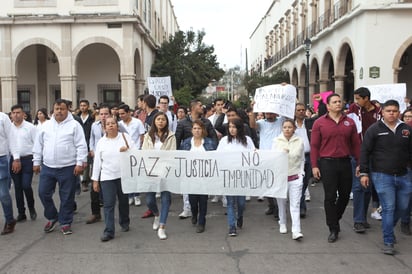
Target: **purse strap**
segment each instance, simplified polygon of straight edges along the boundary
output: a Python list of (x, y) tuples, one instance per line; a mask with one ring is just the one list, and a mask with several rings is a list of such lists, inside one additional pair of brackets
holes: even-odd
[(125, 142), (127, 148), (129, 149), (129, 145), (125, 136), (123, 132), (122, 131), (122, 135)]

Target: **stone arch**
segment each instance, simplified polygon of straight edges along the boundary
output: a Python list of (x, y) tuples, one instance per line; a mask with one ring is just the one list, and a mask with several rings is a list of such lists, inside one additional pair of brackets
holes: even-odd
[(333, 56), (333, 51), (329, 48), (328, 47), (322, 59), (319, 76), (320, 74), (319, 84), (320, 82), (320, 92), (326, 91), (329, 90), (334, 90), (334, 84), (335, 66)]
[(344, 99), (348, 101), (353, 100), (354, 82), (354, 64), (353, 47), (350, 43), (350, 39), (344, 39), (344, 40), (338, 52), (337, 59), (336, 57), (335, 74), (337, 76), (334, 81), (340, 81), (343, 90), (341, 91)]
[(119, 44), (114, 41), (113, 40), (106, 37), (102, 37), (98, 36), (100, 37), (91, 37), (86, 39), (82, 41), (73, 49), (72, 53), (72, 57), (74, 61), (73, 63), (72, 61), (72, 70), (73, 74), (77, 74), (77, 66), (76, 66), (79, 53), (86, 47), (90, 45), (98, 43), (106, 45), (113, 49), (119, 59), (120, 65), (120, 73), (123, 73), (124, 69), (124, 65), (123, 51)]
[(312, 86), (313, 86), (313, 93), (319, 93), (319, 81), (320, 77), (319, 70), (319, 65), (317, 56), (314, 56), (311, 62), (310, 61), (309, 72), (309, 85)]
[(297, 68), (295, 67), (293, 67), (291, 80), (291, 84), (295, 86), (296, 87), (297, 87), (299, 83), (298, 78), (299, 80), (298, 75)]
[(392, 69), (393, 67), (394, 77), (393, 76), (394, 83), (398, 83), (398, 75), (400, 70), (402, 69), (400, 65), (401, 61), (403, 55), (407, 50), (412, 44), (412, 36), (410, 37), (402, 43), (396, 52), (393, 58)]
[(18, 58), (21, 52), (26, 48), (33, 45), (42, 45), (52, 50), (56, 56), (59, 61), (62, 54), (61, 50), (56, 44), (49, 40), (42, 38), (33, 38), (25, 41), (21, 43), (13, 50), (12, 55), (12, 60), (14, 60), (14, 62), (12, 62), (12, 73), (13, 71), (16, 76), (17, 70), (16, 65), (18, 62)]

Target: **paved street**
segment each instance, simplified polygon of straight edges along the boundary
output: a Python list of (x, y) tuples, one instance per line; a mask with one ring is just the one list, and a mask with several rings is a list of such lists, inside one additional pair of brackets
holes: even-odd
[(412, 273), (412, 236), (404, 236), (396, 229), (398, 255), (392, 256), (383, 255), (381, 251), (382, 240), (379, 221), (370, 220), (372, 227), (366, 234), (355, 234), (352, 229), (352, 207), (350, 203), (341, 224), (342, 231), (339, 240), (332, 244), (327, 242), (328, 231), (325, 224), (322, 203), (323, 193), (322, 186), (310, 187), (311, 201), (308, 205), (308, 217), (302, 220), (303, 240), (299, 242), (291, 240), (291, 233), (283, 235), (279, 234), (278, 225), (271, 216), (265, 216), (266, 201), (262, 203), (253, 198), (247, 205), (244, 220), (244, 228), (239, 231), (238, 237), (228, 238), (225, 211), (220, 204), (209, 203), (206, 230), (203, 234), (197, 234), (189, 219), (179, 221), (178, 216), (182, 208), (181, 195), (174, 195), (167, 225), (168, 240), (160, 241), (152, 228), (153, 218), (145, 219), (140, 218), (146, 207), (131, 207), (131, 230), (125, 233), (117, 231), (115, 240), (103, 243), (99, 240), (104, 226), (104, 222), (88, 225), (84, 224), (90, 212), (89, 193), (82, 192), (77, 198), (78, 212), (75, 216), (72, 235), (65, 236), (57, 229), (48, 235), (43, 232), (45, 222), (40, 201), (37, 197), (37, 182), (35, 182), (38, 219), (17, 224), (15, 233), (0, 237), (0, 273), (235, 273)]

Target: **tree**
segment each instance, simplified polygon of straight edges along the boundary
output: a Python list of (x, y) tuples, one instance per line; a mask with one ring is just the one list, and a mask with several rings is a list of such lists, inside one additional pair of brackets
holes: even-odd
[(213, 46), (208, 46), (203, 43), (203, 39), (205, 35), (205, 31), (199, 31), (196, 33), (191, 31), (184, 32), (180, 31), (163, 43), (157, 52), (154, 63), (151, 69), (151, 76), (155, 77), (166, 76), (171, 76), (172, 88), (175, 91), (184, 88), (189, 88), (193, 97), (199, 95), (212, 79), (219, 80), (225, 72), (219, 67)]
[(245, 88), (247, 89), (248, 93), (248, 95), (254, 95), (256, 89), (263, 86), (275, 84), (279, 84), (283, 82), (289, 83), (290, 81), (289, 73), (285, 69), (277, 68), (270, 76), (266, 75), (264, 76), (257, 74), (256, 73), (249, 76), (245, 76), (244, 81)]

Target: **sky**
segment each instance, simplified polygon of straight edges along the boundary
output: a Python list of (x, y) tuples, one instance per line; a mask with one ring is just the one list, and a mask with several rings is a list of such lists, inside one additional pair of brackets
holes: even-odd
[(268, 9), (273, 0), (177, 0), (171, 0), (174, 7), (174, 11), (181, 31), (185, 31), (193, 29), (193, 31), (204, 30), (206, 34), (203, 41), (210, 46), (213, 44), (220, 68), (228, 69), (239, 65), (243, 70), (246, 64), (245, 57), (245, 49), (250, 47), (249, 38)]

